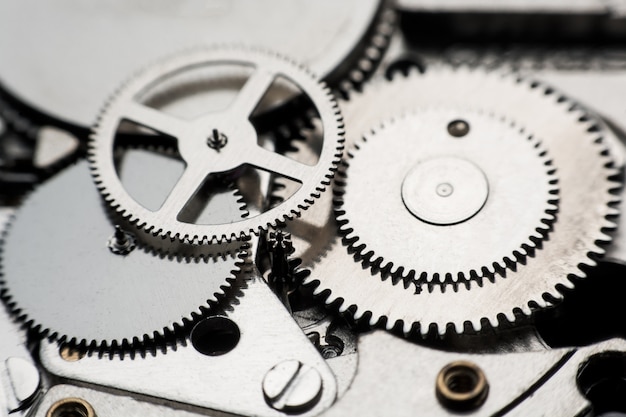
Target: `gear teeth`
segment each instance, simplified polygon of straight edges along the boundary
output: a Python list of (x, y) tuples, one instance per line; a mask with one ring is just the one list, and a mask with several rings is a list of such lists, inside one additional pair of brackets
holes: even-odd
[(239, 230), (233, 231), (237, 226), (230, 224), (205, 226), (209, 233), (184, 232), (157, 226), (150, 221), (150, 214), (131, 204), (132, 209), (120, 201), (123, 193), (119, 196), (110, 190), (111, 186), (105, 177), (112, 172), (109, 159), (99, 157), (101, 152), (106, 152), (106, 143), (101, 143), (101, 137), (111, 130), (108, 123), (120, 100), (124, 100), (130, 88), (136, 88), (144, 77), (151, 77), (150, 69), (141, 71), (113, 95), (100, 115), (92, 133), (89, 144), (88, 155), (94, 180), (105, 200), (118, 215), (146, 232), (156, 234), (175, 241), (188, 241), (193, 244), (202, 245), (229, 243), (253, 235), (258, 236), (268, 230), (299, 216), (301, 211), (309, 207), (330, 184), (343, 151), (343, 121), (338, 107), (329, 89), (324, 83), (318, 82), (313, 74), (302, 66), (281, 55), (257, 49), (247, 49), (241, 46), (218, 46), (211, 48), (196, 48), (174, 57), (169, 61), (164, 61), (157, 67), (162, 69), (177, 62), (183, 66), (195, 60), (205, 62), (213, 57), (236, 56), (249, 61), (251, 57), (255, 59), (271, 59), (300, 72), (299, 76), (318, 91), (305, 91), (314, 94), (318, 99), (316, 103), (324, 121), (325, 139), (329, 143), (324, 146), (320, 166), (325, 168), (318, 173), (320, 178), (303, 189), (297, 199), (301, 201), (286, 202), (284, 207), (274, 207), (271, 215), (266, 213), (244, 219), (239, 226)]
[[(568, 113), (568, 118), (584, 124), (581, 128), (587, 132), (586, 139), (593, 143), (604, 169), (598, 173), (598, 180), (606, 182), (606, 187), (600, 185), (593, 191), (600, 194), (597, 201), (607, 205), (598, 209), (597, 232), (575, 249), (581, 254), (580, 262), (565, 269), (569, 272), (556, 276), (550, 280), (545, 276), (540, 287), (527, 290), (514, 286), (520, 280), (515, 275), (538, 262), (534, 257), (541, 257), (557, 240), (552, 224), (559, 221), (562, 214), (558, 206), (562, 201), (562, 196), (556, 192), (562, 185), (560, 181), (553, 181), (553, 196), (546, 206), (546, 215), (533, 237), (541, 240), (532, 246), (524, 246), (514, 255), (515, 259), (505, 259), (506, 267), (504, 271), (497, 271), (497, 276), (472, 276), (470, 281), (442, 284), (443, 279), (418, 285), (413, 298), (408, 299), (409, 290), (402, 294), (395, 290), (399, 281), (385, 279), (384, 265), (381, 261), (375, 266), (380, 269), (372, 278), (353, 269), (350, 274), (342, 273), (342, 279), (332, 277), (323, 268), (326, 257), (342, 256), (344, 260), (351, 258), (354, 254), (346, 256), (345, 249), (341, 245), (329, 248), (311, 268), (311, 272), (304, 284), (313, 288), (313, 293), (323, 299), (326, 304), (360, 319), (367, 318), (371, 325), (384, 327), (389, 330), (400, 324), (405, 334), (418, 334), (424, 337), (434, 334), (444, 335), (448, 332), (480, 331), (488, 327), (495, 328), (514, 323), (520, 318), (530, 317), (536, 310), (547, 308), (561, 301), (566, 290), (574, 288), (577, 281), (586, 278), (585, 269), (595, 264), (596, 256), (605, 252), (603, 246), (612, 239), (606, 232), (615, 229), (616, 225), (611, 219), (619, 215), (620, 211), (617, 205), (620, 199), (615, 193), (621, 190), (622, 184), (615, 180), (618, 176), (606, 147), (603, 142), (599, 126), (582, 110), (565, 96), (540, 83), (531, 83), (519, 76), (507, 75), (500, 77), (515, 82), (521, 89), (530, 84), (531, 91), (543, 100), (550, 100), (562, 113)], [(344, 244), (353, 248), (362, 245), (346, 218), (346, 211), (341, 209), (345, 179), (340, 173), (346, 168), (341, 168), (335, 182), (340, 189), (335, 191), (337, 208), (336, 213)], [(473, 310), (464, 318), (443, 319), (439, 318), (455, 311), (439, 313), (441, 305), (430, 301), (440, 299), (450, 296), (448, 301), (464, 311), (463, 300), (472, 305), (480, 304), (486, 307), (480, 314)], [(376, 310), (371, 303), (371, 299), (360, 294), (366, 293), (368, 286), (367, 279), (377, 278), (374, 288), (377, 298), (385, 300), (387, 296), (395, 302), (393, 308)], [(489, 305), (502, 294), (520, 294), (519, 300), (497, 311)], [(350, 95), (351, 102), (368, 101), (377, 95), (352, 91)], [(351, 276), (358, 278), (359, 294), (337, 290), (346, 288)], [(472, 76), (478, 71), (465, 68), (447, 72), (455, 77)], [(405, 78), (429, 78), (412, 70)], [(552, 160), (547, 165), (550, 175), (555, 174)], [(409, 315), (402, 307), (411, 304), (414, 308)], [(369, 255), (368, 262), (375, 264), (367, 248), (360, 249)], [(389, 88), (397, 92), (398, 88), (392, 82)], [(448, 80), (452, 89), (456, 81)], [(346, 112), (350, 124), (350, 113), (353, 109)], [(416, 274), (418, 283), (423, 274)], [(424, 94), (434, 101), (433, 95)], [(499, 291), (494, 289), (500, 286), (504, 287)], [(444, 69), (442, 79), (447, 76)], [(499, 77), (498, 73), (490, 77)], [(374, 81), (372, 88), (377, 88)]]
[(357, 61), (355, 67), (349, 72), (347, 76), (337, 82), (331, 84), (336, 85), (339, 95), (347, 97), (351, 91), (359, 90), (363, 84), (375, 71), (383, 57), (384, 52), (389, 45), (390, 41), (395, 29), (398, 16), (392, 5), (390, 0), (385, 0), (381, 2), (376, 21), (366, 36), (367, 39), (366, 44), (363, 48), (363, 54)]
[[(170, 324), (161, 328), (139, 335), (112, 340), (101, 338), (90, 340), (62, 333), (39, 322), (37, 317), (31, 317), (23, 306), (15, 299), (5, 275), (6, 262), (5, 251), (9, 236), (20, 210), (17, 214), (13, 213), (3, 226), (0, 238), (0, 297), (9, 312), (22, 327), (32, 334), (56, 343), (60, 346), (67, 346), (88, 355), (96, 355), (100, 357), (108, 357), (119, 356), (120, 358), (153, 355), (170, 350), (175, 350), (178, 344), (184, 343), (193, 325), (213, 311), (212, 306), (219, 303), (238, 275), (244, 272), (248, 254), (245, 248), (239, 247), (237, 257), (223, 284), (207, 295), (205, 304), (195, 307), (188, 314), (173, 318)], [(139, 246), (134, 250), (140, 250), (154, 256), (176, 262), (219, 262), (233, 255), (229, 252), (213, 253), (209, 256), (184, 256), (180, 254), (158, 253), (153, 247)], [(34, 198), (39, 189), (34, 189), (22, 202), (22, 207), (28, 204), (29, 200)]]
[[(556, 219), (559, 187), (555, 169), (547, 151), (535, 137), (526, 133), (524, 128), (519, 128), (515, 123), (491, 114), (494, 119), (498, 119), (523, 134), (536, 150), (537, 156), (543, 160), (548, 185), (546, 191), (551, 197), (546, 200), (544, 211), (539, 219), (535, 230), (529, 230), (528, 238), (520, 243), (519, 247), (513, 250), (512, 255), (503, 255), (501, 259), (496, 260), (479, 268), (470, 268), (466, 270), (450, 271), (420, 271), (426, 273), (425, 280), (430, 282), (453, 283), (469, 279), (473, 276), (486, 277), (491, 277), (508, 268), (520, 258), (531, 256), (532, 251), (547, 237)], [(363, 137), (361, 142), (356, 142), (352, 148), (347, 151), (348, 157), (339, 167), (336, 182), (336, 189), (335, 212), (339, 226), (339, 230), (355, 259), (372, 268), (387, 272), (397, 279), (408, 280), (415, 276), (417, 271), (386, 259), (367, 246), (361, 239), (350, 221), (350, 214), (343, 210), (345, 187), (351, 182), (348, 178), (351, 161), (370, 140), (370, 136), (376, 136), (377, 132), (398, 122), (398, 118), (382, 124), (379, 129), (372, 129), (371, 134)]]

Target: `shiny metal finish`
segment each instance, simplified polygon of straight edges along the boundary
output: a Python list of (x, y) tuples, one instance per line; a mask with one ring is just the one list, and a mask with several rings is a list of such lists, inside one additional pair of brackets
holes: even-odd
[(402, 183), (401, 194), (405, 207), (416, 217), (424, 222), (439, 225), (452, 225), (466, 221), (480, 211), (487, 199), (489, 192), (489, 186), (484, 174), (477, 166), (463, 159), (454, 157), (437, 157), (419, 163), (406, 175)]
[(263, 382), (263, 390), (265, 397), (268, 402), (274, 409), (288, 413), (300, 413), (308, 410), (313, 407), (320, 398), (323, 387), (323, 381), (321, 376), (317, 370), (307, 365), (295, 360), (288, 360), (275, 365), (265, 376)]
[[(309, 205), (331, 181), (342, 148), (343, 136), (340, 114), (330, 93), (307, 71), (284, 58), (253, 50), (217, 48), (198, 50), (175, 57), (151, 68), (128, 83), (103, 111), (90, 144), (90, 158), (96, 182), (106, 200), (116, 212), (145, 231), (154, 233), (166, 238), (203, 243), (230, 241), (260, 231), (292, 218)], [(176, 139), (181, 156), (187, 166), (165, 200), (155, 211), (149, 209), (132, 198), (119, 180), (114, 167), (114, 142), (119, 123), (123, 120), (128, 120)], [(198, 224), (181, 220), (182, 212), (191, 204), (199, 190), (208, 180), (209, 175), (235, 171), (244, 164), (268, 172), (283, 176), (301, 184), (300, 188), (289, 201), (260, 214), (233, 222), (210, 224)], [(313, 101), (325, 130), (318, 164), (307, 165), (258, 145), (258, 134), (249, 119), (277, 77), (284, 77), (297, 85)], [(226, 109), (197, 115), (190, 121), (168, 115), (164, 109), (156, 109), (138, 101), (138, 95), (147, 94), (146, 89), (155, 88), (174, 75), (201, 67), (209, 67), (225, 63), (254, 67), (253, 71), (234, 100)], [(207, 139), (215, 133), (229, 138), (220, 150), (207, 145)]]
[[(261, 4), (247, 0), (228, 1), (214, 0), (210, 1), (184, 0), (173, 4), (145, 1), (131, 3), (109, 0), (87, 5), (75, 0), (64, 0), (43, 4), (33, 1), (8, 1), (0, 4), (0, 73), (0, 83), (23, 101), (53, 117), (85, 127), (93, 123), (102, 104), (123, 79), (144, 66), (170, 54), (202, 44), (250, 44), (278, 51), (293, 57), (309, 67), (321, 77), (349, 78), (349, 71), (360, 71), (358, 60), (373, 54), (380, 55), (385, 43), (385, 33), (370, 34), (370, 29), (379, 24), (378, 16), (381, 6), (380, 0), (318, 1), (312, 4), (305, 1), (275, 0)], [(23, 21), (28, 21), (33, 30), (23, 31)], [(345, 59), (356, 54), (356, 59)]]
[(106, 346), (126, 346), (154, 338), (156, 334), (174, 330), (208, 307), (208, 301), (223, 293), (234, 272), (239, 269), (237, 256), (233, 255), (222, 258), (202, 259), (163, 259), (147, 248), (138, 248), (124, 256), (112, 253), (107, 244), (115, 229), (104, 208), (98, 192), (91, 180), (86, 162), (81, 162), (65, 171), (39, 188), (29, 197), (11, 223), (3, 245), (2, 262), (2, 287), (5, 292), (5, 298), (13, 313), (39, 332), (92, 348)]
[[(363, 269), (362, 265), (346, 262), (352, 257), (336, 237), (316, 244), (317, 254), (307, 266), (312, 272), (305, 280), (315, 287), (315, 294), (324, 294), (327, 303), (337, 305), (342, 312), (350, 309), (357, 319), (366, 317), (370, 324), (383, 323), (388, 330), (399, 325), (405, 333), (416, 332), (423, 334), (433, 331), (443, 334), (448, 331), (463, 332), (465, 324), (478, 331), (486, 325), (497, 327), (504, 322), (515, 322), (517, 314), (530, 315), (534, 309), (550, 306), (549, 300), (563, 298), (557, 286), (573, 287), (567, 276), (585, 277), (579, 265), (595, 263), (588, 256), (603, 251), (596, 242), (609, 242), (611, 238), (602, 231), (616, 227), (607, 217), (615, 214), (616, 210), (610, 205), (618, 199), (610, 192), (619, 185), (608, 178), (617, 172), (608, 167), (611, 158), (603, 154), (604, 147), (598, 139), (601, 134), (586, 131), (591, 123), (581, 118), (581, 113), (559, 94), (543, 85), (500, 75), (467, 70), (453, 71), (443, 69), (424, 76), (416, 74), (375, 83), (361, 94), (355, 94), (350, 101), (342, 104), (346, 121), (352, 128), (347, 139), (350, 144), (371, 129), (372, 121), (384, 116), (391, 118), (412, 108), (424, 107), (426, 100), (434, 106), (458, 108), (464, 103), (472, 108), (501, 113), (541, 141), (553, 163), (559, 182), (559, 211), (548, 241), (523, 264), (512, 270), (500, 272), (486, 266), (495, 277), (446, 289), (447, 285), (430, 287), (420, 285), (396, 283)], [(441, 124), (444, 130), (449, 120)]]
[[(242, 335), (239, 342), (231, 351), (219, 356), (208, 356), (196, 350), (191, 344), (179, 345), (176, 350), (161, 354), (121, 358), (115, 355), (108, 355), (102, 358), (92, 355), (73, 362), (66, 361), (59, 354), (58, 347), (52, 343), (43, 343), (39, 352), (43, 366), (51, 373), (64, 378), (168, 400), (178, 404), (184, 404), (239, 415), (267, 417), (277, 417), (286, 415), (266, 400), (263, 385), (267, 374), (276, 364), (294, 360), (316, 370), (303, 379), (304, 386), (289, 391), (282, 405), (299, 411), (298, 415), (309, 417), (319, 414), (333, 404), (337, 395), (337, 384), (333, 373), (314, 346), (310, 342), (266, 283), (254, 273), (242, 275), (239, 285), (242, 293), (226, 316), (238, 325)], [(317, 380), (323, 387), (319, 395), (307, 399), (309, 389)]]
[[(395, 276), (422, 281), (456, 281), (485, 276), (483, 270), (504, 269), (524, 258), (548, 235), (549, 228), (555, 219), (558, 187), (550, 157), (532, 134), (495, 116), (489, 116), (465, 110), (426, 110), (408, 114), (384, 125), (365, 138), (348, 160), (338, 210), (338, 221), (357, 257)], [(451, 136), (447, 129), (448, 122), (458, 118), (466, 119), (472, 127), (468, 135), (461, 139)], [(376, 207), (376, 215), (386, 221), (372, 222), (370, 213), (362, 207)], [(480, 243), (476, 242), (476, 236), (484, 236)], [(381, 201), (385, 202), (377, 207), (375, 201)], [(384, 170), (385, 176), (377, 175)]]

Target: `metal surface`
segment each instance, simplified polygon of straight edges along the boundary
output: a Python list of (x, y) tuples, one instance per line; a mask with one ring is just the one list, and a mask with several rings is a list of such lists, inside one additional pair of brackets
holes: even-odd
[[(607, 417), (626, 411), (626, 355), (624, 313), (625, 220), (616, 218), (626, 158), (624, 95), (626, 11), (621, 1), (523, 2), (403, 0), (308, 4), (275, 0), (265, 3), (184, 0), (175, 4), (106, 1), (93, 6), (62, 0), (45, 5), (9, 0), (0, 5), (0, 59), (0, 99), (0, 219), (13, 222), (3, 239), (2, 268), (11, 267), (0, 291), (8, 307), (0, 319), (0, 415), (60, 417), (177, 416), (467, 416), (541, 415)], [(87, 125), (120, 80), (145, 67), (114, 95), (102, 120), (116, 134), (103, 160), (125, 197), (160, 222), (152, 227), (111, 208), (90, 180), (86, 161), (70, 167), (87, 149)], [(310, 66), (341, 96), (349, 154), (335, 147), (332, 161), (322, 162), (328, 129), (320, 109), (294, 77), (303, 70), (281, 61), (287, 70), (272, 80), (263, 69), (270, 60), (254, 46), (282, 52)], [(227, 61), (176, 69), (175, 61), (207, 50), (196, 49), (172, 58), (148, 67), (161, 56), (222, 39), (238, 41)], [(188, 227), (221, 227), (229, 237), (204, 232), (176, 237), (159, 228), (171, 218)], [(285, 176), (284, 167), (319, 167), (319, 183), (299, 168)], [(57, 324), (64, 330), (87, 332), (92, 341), (55, 332)], [(243, 102), (249, 111), (240, 118), (224, 116)], [(145, 118), (118, 121), (139, 106)], [(169, 217), (158, 211), (176, 199)], [(330, 178), (341, 153), (340, 176)], [(184, 127), (178, 135), (171, 135), (172, 122)], [(270, 219), (258, 226), (246, 227), (264, 215)]]
[[(9, 1), (0, 3), (0, 83), (23, 101), (51, 116), (85, 127), (93, 123), (102, 104), (123, 79), (144, 66), (162, 57), (196, 45), (247, 43), (279, 51), (301, 61), (322, 77), (337, 77), (355, 68), (348, 58), (355, 53), (357, 62), (362, 55), (361, 48), (368, 46), (380, 55), (380, 46), (384, 47), (384, 38), (376, 32), (370, 36), (370, 28), (376, 24), (380, 4), (379, 0), (319, 1), (313, 5), (305, 1), (274, 0), (262, 4), (246, 0), (230, 1), (214, 0), (207, 2), (187, 0), (173, 4), (141, 1), (131, 3), (113, 0), (87, 5), (75, 0), (63, 0), (42, 4), (35, 1)], [(32, 29), (24, 32), (23, 25), (27, 20)], [(370, 42), (369, 36), (376, 38), (376, 42)]]
[(318, 414), (333, 403), (337, 395), (335, 377), (322, 358), (262, 279), (251, 275), (243, 284), (243, 293), (232, 310), (225, 314), (236, 323), (242, 333), (239, 342), (233, 350), (221, 356), (204, 356), (189, 343), (165, 354), (144, 357), (131, 360), (114, 357), (99, 358), (95, 356), (85, 357), (79, 361), (69, 362), (62, 359), (55, 344), (43, 344), (40, 353), (44, 367), (53, 374), (69, 379), (115, 388), (200, 407), (251, 416), (283, 416), (282, 412), (274, 409), (266, 401), (263, 391), (263, 381), (267, 372), (277, 364), (287, 360), (295, 360), (315, 369), (320, 376), (323, 389), (317, 404), (298, 415), (309, 416)]
[[(109, 250), (107, 243), (115, 229), (92, 182), (86, 162), (81, 162), (65, 171), (39, 188), (27, 199), (11, 223), (3, 244), (2, 261), (2, 285), (5, 300), (14, 314), (35, 330), (65, 340), (94, 347), (107, 346), (122, 346), (151, 339), (165, 331), (173, 331), (198, 314), (228, 285), (228, 281), (239, 268), (236, 256), (208, 259), (168, 259), (157, 256), (148, 249), (139, 248), (124, 256), (116, 255)], [(223, 206), (222, 211), (231, 210)]]
[[(405, 78), (398, 76), (392, 82), (382, 81), (371, 84), (371, 89), (355, 95), (342, 106), (346, 122), (351, 128), (346, 141), (353, 143), (370, 130), (373, 121), (396, 116), (411, 108), (422, 107), (425, 101), (435, 106), (464, 106), (502, 113), (541, 140), (551, 158), (559, 179), (559, 212), (548, 242), (515, 271), (497, 272), (496, 279), (456, 286), (446, 291), (445, 287), (423, 288), (382, 279), (348, 260), (352, 257), (336, 237), (324, 242), (315, 241), (316, 254), (310, 264), (303, 263), (303, 267), (312, 269), (305, 282), (315, 287), (315, 293), (324, 295), (327, 304), (337, 305), (342, 312), (350, 310), (357, 319), (365, 317), (370, 324), (382, 322), (387, 329), (400, 325), (405, 333), (416, 331), (425, 334), (432, 331), (442, 334), (448, 331), (463, 332), (466, 325), (478, 331), (487, 324), (496, 327), (506, 322), (515, 322), (519, 315), (530, 315), (533, 309), (550, 306), (552, 301), (563, 298), (557, 286), (574, 287), (568, 276), (585, 277), (579, 266), (595, 264), (588, 255), (604, 252), (596, 243), (610, 241), (604, 230), (616, 227), (607, 217), (618, 212), (611, 205), (619, 199), (610, 192), (620, 185), (608, 179), (617, 172), (607, 167), (611, 160), (603, 153), (604, 147), (597, 139), (602, 135), (588, 130), (594, 123), (581, 117), (584, 113), (571, 105), (563, 96), (542, 85), (501, 75), (465, 70), (453, 71), (442, 69), (424, 76), (414, 73)], [(579, 145), (572, 149), (573, 140)]]
[[(120, 415), (162, 417), (197, 417), (201, 416), (220, 417), (235, 417), (234, 415), (216, 411), (208, 413), (189, 406), (182, 406), (178, 404), (160, 404), (149, 398), (135, 398), (127, 393), (117, 392), (107, 392), (95, 389), (65, 384), (59, 384), (49, 390), (31, 414), (32, 417), (48, 417), (47, 412), (56, 402), (71, 398), (78, 398), (89, 403), (98, 417), (119, 417)], [(78, 414), (78, 417), (89, 417)]]
[[(119, 214), (146, 231), (172, 239), (204, 243), (228, 241), (261, 231), (293, 217), (312, 203), (330, 182), (339, 159), (343, 137), (341, 117), (335, 103), (328, 90), (304, 69), (280, 57), (257, 51), (240, 49), (201, 49), (175, 57), (151, 68), (128, 83), (108, 105), (103, 112), (90, 144), (90, 158), (96, 182), (106, 200)], [(187, 166), (162, 205), (154, 212), (132, 198), (117, 177), (113, 157), (116, 132), (122, 120), (129, 120), (175, 138), (181, 155)], [(301, 184), (300, 189), (286, 202), (265, 212), (234, 222), (205, 225), (181, 220), (181, 214), (194, 199), (198, 191), (208, 180), (209, 175), (238, 170), (244, 164), (288, 178)], [(263, 98), (273, 82), (277, 77), (283, 77), (294, 83), (309, 97), (319, 113), (324, 130), (324, 138), (318, 163), (314, 165), (303, 164), (258, 145), (257, 133), (249, 118)], [(226, 63), (255, 68), (235, 99), (226, 109), (197, 115), (191, 120), (183, 120), (139, 102), (137, 96), (147, 94), (146, 89), (154, 88), (176, 74), (196, 68), (219, 65)], [(218, 151), (207, 145), (207, 139), (216, 130), (229, 137), (228, 144)]]
[(0, 312), (0, 333), (2, 337), (0, 341), (0, 416), (6, 417), (10, 416), (20, 416), (26, 414), (32, 405), (38, 398), (41, 388), (41, 377), (39, 369), (26, 346), (26, 338), (16, 322), (10, 318), (3, 308)]
[[(558, 188), (550, 153), (544, 149), (550, 147), (551, 139), (546, 137), (544, 144), (530, 132), (496, 115), (487, 115), (459, 109), (417, 111), (386, 122), (366, 137), (346, 161), (348, 168), (342, 175), (337, 219), (356, 257), (397, 277), (408, 278), (415, 281), (454, 281), (482, 277), (492, 277), (496, 269), (502, 270), (527, 257), (547, 236), (557, 210)], [(464, 138), (452, 137), (447, 130), (448, 123), (456, 119), (466, 120), (472, 128)], [(375, 211), (384, 222), (372, 222), (371, 214), (362, 207), (372, 207), (380, 200), (385, 202)], [(479, 244), (476, 236), (483, 236)], [(378, 175), (384, 169), (385, 176)]]

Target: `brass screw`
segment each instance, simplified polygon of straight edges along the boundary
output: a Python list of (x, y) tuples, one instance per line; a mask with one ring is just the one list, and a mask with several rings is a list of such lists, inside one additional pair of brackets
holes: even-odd
[(476, 364), (468, 361), (455, 361), (445, 366), (439, 373), (436, 380), (436, 395), (441, 404), (446, 408), (458, 411), (467, 411), (475, 409), (481, 406), (485, 401), (488, 395), (489, 387), (488, 382), (484, 373)]
[(80, 398), (68, 398), (62, 399), (54, 403), (48, 410), (45, 417), (97, 417), (93, 408), (87, 401)]

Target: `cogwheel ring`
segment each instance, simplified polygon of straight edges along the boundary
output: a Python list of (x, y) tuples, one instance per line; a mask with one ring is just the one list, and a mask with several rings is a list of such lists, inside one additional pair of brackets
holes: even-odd
[[(594, 256), (605, 253), (600, 244), (612, 241), (607, 232), (617, 227), (610, 218), (617, 215), (619, 183), (613, 179), (618, 174), (603, 142), (602, 132), (586, 113), (565, 97), (547, 86), (511, 75), (465, 70), (432, 69), (425, 75), (411, 73), (407, 76), (372, 83), (363, 93), (356, 93), (342, 107), (349, 133), (347, 140), (352, 144), (369, 131), (375, 122), (396, 117), (410, 109), (431, 106), (447, 108), (472, 108), (504, 114), (541, 140), (551, 159), (559, 178), (559, 209), (548, 238), (524, 261), (497, 273), (493, 278), (442, 284), (408, 282), (394, 279), (354, 261), (346, 246), (336, 237), (320, 248), (319, 255), (309, 263), (302, 266), (310, 271), (304, 282), (314, 288), (314, 293), (325, 298), (325, 302), (338, 307), (339, 311), (350, 311), (356, 319), (368, 321), (372, 325), (380, 323), (389, 329), (400, 327), (405, 333), (445, 333), (449, 330), (459, 333), (471, 329), (478, 331), (485, 326), (497, 327), (502, 323), (513, 322), (521, 315), (529, 316), (535, 309), (547, 307), (562, 298), (563, 288), (574, 288), (577, 279), (586, 278), (582, 267), (595, 265)], [(398, 239), (402, 239), (402, 230), (398, 230)]]
[[(448, 282), (493, 275), (497, 269), (502, 270), (527, 257), (547, 235), (555, 218), (558, 188), (553, 166), (539, 140), (513, 124), (493, 116), (471, 111), (430, 109), (414, 112), (394, 120), (366, 136), (347, 161), (348, 168), (340, 173), (342, 187), (337, 219), (357, 258), (396, 277), (418, 281)], [(461, 137), (449, 132), (456, 122), (468, 127)], [(373, 223), (370, 212), (363, 207), (376, 207), (376, 216), (385, 220)]]
[[(146, 70), (125, 85), (104, 109), (91, 137), (89, 154), (94, 178), (106, 201), (124, 218), (151, 233), (184, 242), (207, 243), (230, 241), (261, 231), (296, 216), (311, 204), (330, 183), (341, 155), (343, 136), (340, 112), (329, 90), (304, 68), (277, 55), (250, 49), (221, 47), (195, 50), (172, 58)], [(167, 198), (157, 210), (150, 210), (138, 203), (127, 193), (116, 174), (114, 155), (116, 133), (122, 121), (130, 121), (175, 139), (186, 168)], [(231, 173), (246, 165), (299, 182), (301, 186), (291, 199), (263, 213), (234, 222), (211, 224), (198, 224), (180, 219), (181, 214), (206, 182), (209, 175)], [(289, 81), (306, 94), (316, 109), (324, 129), (324, 136), (318, 162), (313, 165), (304, 164), (260, 146), (255, 128), (250, 121), (250, 117), (273, 83), (279, 76)], [(253, 67), (253, 71), (232, 103), (224, 110), (207, 113), (190, 120), (173, 117), (140, 101), (149, 90), (168, 83), (168, 79), (183, 72), (223, 64)]]
[[(108, 243), (115, 239), (115, 229), (99, 194), (92, 182), (87, 162), (82, 161), (62, 172), (35, 190), (19, 209), (10, 223), (2, 242), (2, 275), (0, 285), (2, 297), (13, 314), (35, 331), (56, 340), (81, 346), (90, 350), (121, 349), (140, 349), (157, 344), (159, 340), (167, 341), (166, 336), (182, 336), (179, 330), (202, 315), (235, 278), (242, 262), (236, 255), (210, 258), (164, 259), (150, 250), (130, 245), (125, 251), (117, 251)], [(145, 174), (154, 175), (154, 170), (147, 169)]]

